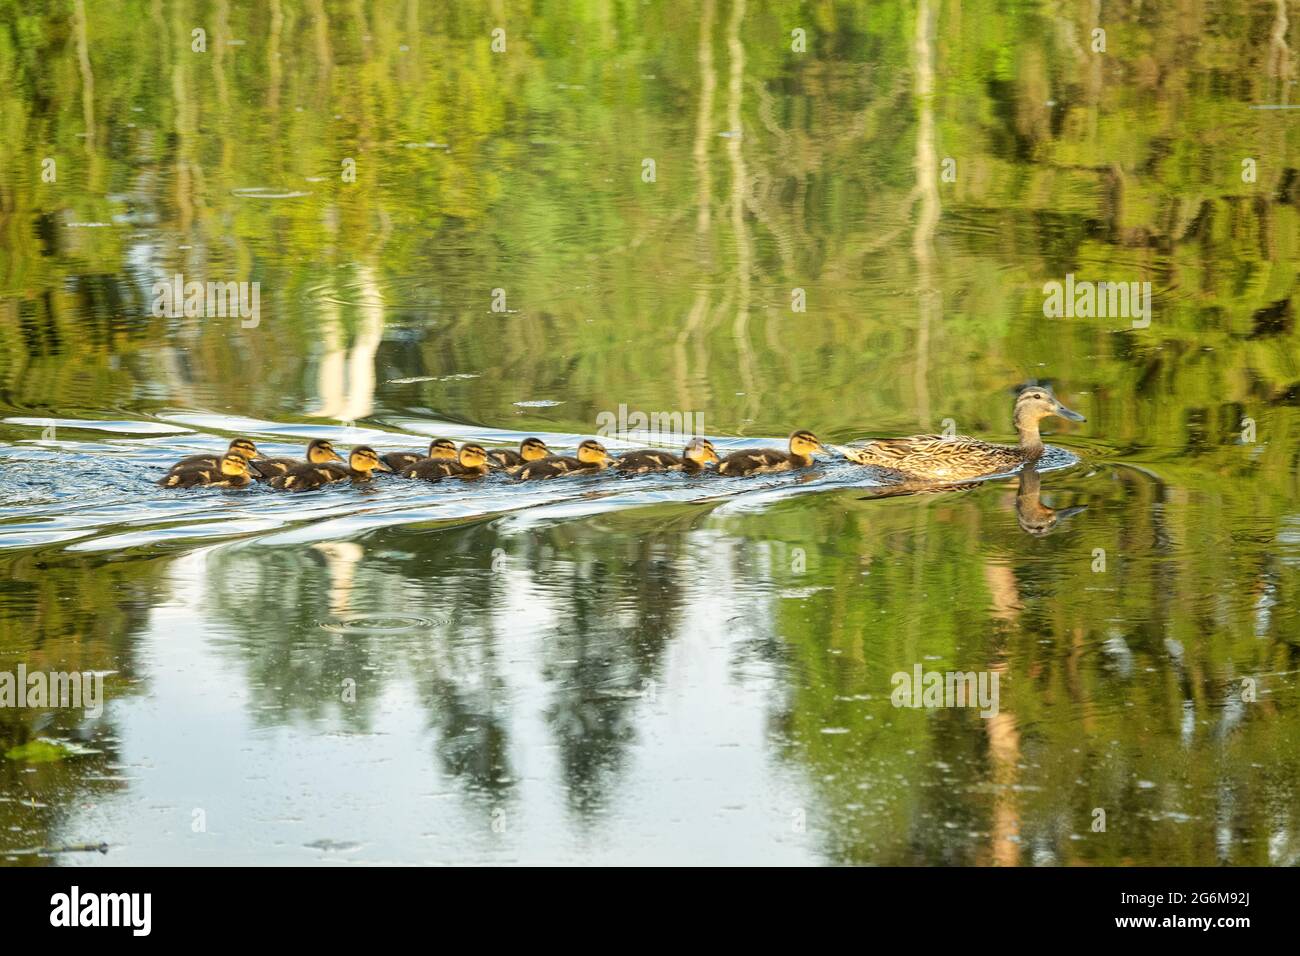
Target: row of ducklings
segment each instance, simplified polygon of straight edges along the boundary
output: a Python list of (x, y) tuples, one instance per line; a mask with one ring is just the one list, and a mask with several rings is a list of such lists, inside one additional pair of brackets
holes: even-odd
[[(552, 478), (612, 469), (633, 473), (674, 470), (700, 472), (713, 462), (720, 475), (744, 475), (785, 471), (812, 466), (814, 451), (830, 451), (810, 431), (798, 430), (789, 437), (788, 450), (766, 449), (739, 451), (720, 458), (708, 439), (693, 439), (679, 456), (652, 448), (613, 456), (596, 440), (583, 441), (574, 456), (556, 455), (538, 438), (525, 438), (517, 452), (468, 443), (458, 449), (450, 439), (434, 439), (425, 455), (398, 452), (381, 455), (368, 445), (354, 448), (345, 464), (328, 440), (317, 439), (308, 446), (306, 460), (262, 457), (251, 438), (235, 438), (224, 456), (196, 455), (176, 463), (160, 483), (165, 487), (219, 486), (241, 487), (261, 479), (280, 489), (305, 490), (340, 480), (368, 478), (374, 471), (393, 472), (406, 478), (432, 480), (455, 476), (472, 479), (497, 468), (522, 480)], [(1039, 424), (1048, 417), (1084, 422), (1082, 415), (1064, 406), (1047, 385), (1029, 384), (1018, 391), (1011, 419), (1020, 439), (1016, 445), (1001, 445), (963, 436), (927, 435), (877, 439), (857, 447), (836, 448), (849, 461), (870, 467), (897, 480), (922, 482), (935, 486), (1011, 472), (1038, 461), (1045, 452)]]
[(381, 453), (366, 445), (353, 448), (345, 462), (328, 439), (315, 439), (308, 444), (305, 459), (263, 456), (249, 437), (235, 438), (224, 455), (194, 455), (174, 463), (158, 485), (168, 488), (213, 487), (239, 488), (261, 480), (278, 489), (302, 492), (341, 480), (368, 480), (375, 472), (394, 473), (403, 478), (434, 481), (450, 477), (472, 479), (498, 470), (519, 480), (538, 480), (597, 472), (608, 469), (635, 474), (660, 471), (704, 472), (712, 462), (720, 475), (744, 475), (785, 471), (812, 466), (814, 452), (827, 450), (813, 433), (801, 429), (790, 436), (787, 452), (777, 449), (744, 450), (720, 457), (711, 442), (702, 438), (691, 439), (680, 456), (659, 449), (644, 449), (612, 456), (597, 440), (583, 440), (572, 456), (553, 453), (539, 437), (524, 438), (517, 452), (511, 449), (487, 449), (476, 443), (465, 443), (458, 449), (450, 438), (433, 439), (426, 455), (410, 452)]

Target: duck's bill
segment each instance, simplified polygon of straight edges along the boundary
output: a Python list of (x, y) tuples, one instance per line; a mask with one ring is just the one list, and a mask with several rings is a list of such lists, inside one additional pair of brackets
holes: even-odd
[(1058, 522), (1063, 521), (1086, 510), (1088, 506), (1084, 505), (1079, 505), (1057, 510), (1056, 517)]
[(1058, 403), (1056, 409), (1056, 414), (1061, 417), (1068, 420), (1078, 422), (1086, 422), (1086, 418), (1081, 414), (1070, 409)]
[(382, 460), (379, 460), (376, 466), (376, 470), (389, 473), (394, 473), (394, 468)]
[[(249, 475), (254, 478), (260, 478), (267, 477), (253, 462), (252, 460), (246, 460), (246, 468)], [(257, 457), (266, 457), (260, 455)]]

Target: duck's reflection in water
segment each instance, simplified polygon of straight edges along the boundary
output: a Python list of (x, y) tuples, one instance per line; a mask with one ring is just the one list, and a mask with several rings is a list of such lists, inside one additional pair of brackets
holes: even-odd
[(1074, 506), (1061, 509), (1055, 509), (1043, 504), (1041, 500), (1041, 474), (1034, 468), (1028, 465), (1020, 473), (1015, 505), (1017, 520), (1021, 529), (1031, 536), (1044, 537), (1055, 531), (1063, 521), (1086, 510), (1086, 505)]
[[(1086, 505), (1056, 509), (1044, 504), (1041, 499), (1041, 473), (1031, 464), (1022, 468), (1018, 474), (1018, 488), (1015, 500), (1015, 510), (1018, 524), (1025, 533), (1035, 537), (1044, 537), (1055, 531), (1063, 521), (1085, 510)], [(982, 487), (988, 482), (978, 481), (948, 484), (908, 480), (884, 486), (863, 496), (862, 500), (882, 499), (916, 495), (971, 491)]]

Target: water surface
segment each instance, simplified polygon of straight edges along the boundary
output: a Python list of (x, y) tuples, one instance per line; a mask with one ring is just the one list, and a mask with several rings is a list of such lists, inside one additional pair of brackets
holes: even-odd
[[(0, 3), (0, 667), (104, 673), (105, 713), (0, 708), (0, 860), (8, 864), (642, 862), (949, 864), (1294, 864), (1299, 857), (1300, 358), (1294, 325), (1300, 130), (1295, 98), (1295, 27), (1265, 0), (1191, 8), (1030, 3), (547, 2), (479, 8), (412, 1)], [(311, 437), (414, 448), (436, 435), (506, 444), (532, 433), (569, 448), (622, 411), (684, 416), (729, 447), (756, 447), (804, 427), (833, 442), (946, 429), (1007, 442), (1013, 388), (1045, 379), (1089, 422), (1048, 424), (1053, 452), (1040, 472), (941, 494), (883, 497), (874, 477), (842, 462), (750, 481), (661, 476), (423, 487), (391, 480), (306, 494), (161, 491), (152, 484), (171, 460), (248, 433), (273, 452), (294, 453)], [(893, 707), (891, 675), (915, 668), (999, 675), (999, 713)], [(1067, 278), (1152, 283), (1152, 318), (1046, 318), (1043, 286)], [(174, 277), (260, 284), (258, 322), (153, 314), (153, 283)]]

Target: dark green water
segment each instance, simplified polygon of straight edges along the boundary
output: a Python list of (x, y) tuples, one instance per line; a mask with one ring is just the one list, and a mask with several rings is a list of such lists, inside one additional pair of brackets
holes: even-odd
[[(4, 863), (697, 862), (1005, 864), (1293, 864), (1300, 859), (1300, 507), (1300, 361), (1293, 304), (1300, 261), (1300, 109), (1295, 82), (1299, 19), (1274, 2), (1191, 5), (1018, 3), (544, 2), (164, 2), (0, 2), (0, 670), (101, 671), (108, 700), (98, 720), (72, 709), (0, 708), (0, 860)], [(151, 484), (174, 457), (249, 433), (273, 451), (296, 454), (309, 435), (394, 448), (441, 436), (506, 443), (532, 433), (569, 447), (620, 410), (684, 416), (733, 446), (764, 444), (802, 426), (833, 442), (947, 429), (1007, 441), (1014, 386), (1046, 378), (1088, 424), (1048, 424), (1053, 452), (1041, 475), (946, 494), (875, 498), (872, 476), (842, 462), (748, 481), (661, 476), (516, 485), (334, 487), (318, 494), (160, 491)], [(893, 707), (891, 676), (916, 667), (998, 675), (999, 712)], [(1045, 316), (1045, 283), (1150, 282), (1151, 319)], [(258, 319), (154, 314), (154, 282), (259, 282)]]

